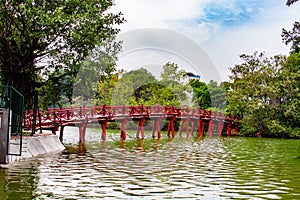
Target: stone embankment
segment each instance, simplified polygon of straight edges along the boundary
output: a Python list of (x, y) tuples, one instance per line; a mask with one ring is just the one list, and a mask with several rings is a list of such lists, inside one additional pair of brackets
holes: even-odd
[[(46, 154), (57, 153), (63, 151), (65, 148), (63, 144), (60, 141), (57, 136), (49, 133), (45, 133), (41, 134), (38, 134), (34, 136), (23, 136), (22, 141), (22, 152), (21, 156), (11, 155), (7, 156), (8, 162), (8, 163), (12, 163), (14, 162), (39, 156)], [(18, 154), (20, 150), (20, 138), (11, 138), (10, 143), (9, 152), (12, 153)]]

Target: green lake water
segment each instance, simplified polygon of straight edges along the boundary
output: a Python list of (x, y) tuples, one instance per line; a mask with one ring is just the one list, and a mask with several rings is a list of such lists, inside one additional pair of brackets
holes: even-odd
[(229, 138), (208, 137), (202, 138), (182, 138), (168, 139), (164, 134), (161, 140), (148, 138), (141, 140), (134, 139), (134, 134), (130, 135), (126, 141), (120, 141), (117, 136), (108, 136), (108, 141), (100, 141), (100, 134), (93, 130), (87, 130), (85, 145), (78, 144), (78, 129), (66, 128), (64, 142), (67, 148), (64, 152), (56, 155), (50, 155), (15, 163), (8, 169), (0, 169), (0, 199), (133, 199), (278, 199), (300, 199), (300, 140), (256, 138), (233, 137)]

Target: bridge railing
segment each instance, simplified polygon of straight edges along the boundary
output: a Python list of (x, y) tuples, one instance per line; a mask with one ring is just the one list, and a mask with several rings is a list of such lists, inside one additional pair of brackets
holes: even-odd
[[(192, 120), (202, 120), (207, 121), (211, 120), (220, 121), (224, 121), (227, 123), (232, 123), (237, 119), (231, 116), (227, 116), (223, 113), (208, 111), (203, 109), (193, 108), (183, 107), (185, 108), (177, 108), (173, 106), (163, 106), (159, 105), (147, 106), (140, 105), (136, 106), (129, 106), (125, 105), (117, 106), (109, 106), (104, 105), (100, 106), (85, 106), (65, 108), (52, 108), (45, 111), (39, 111), (37, 115), (36, 121), (37, 123), (36, 128), (41, 128), (41, 127), (62, 125), (65, 123), (73, 123), (79, 121), (96, 122), (102, 120), (112, 121), (116, 121), (124, 119), (134, 119), (143, 118), (147, 119), (158, 118), (175, 118), (179, 120), (189, 119)], [(27, 110), (24, 114), (23, 127), (30, 129), (32, 128), (33, 116), (33, 111)]]

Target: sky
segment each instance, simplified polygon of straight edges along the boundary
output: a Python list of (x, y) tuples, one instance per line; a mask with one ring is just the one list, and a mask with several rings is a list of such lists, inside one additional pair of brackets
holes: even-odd
[(285, 45), (282, 41), (281, 37), (282, 27), (288, 30), (292, 29), (294, 21), (299, 21), (300, 1), (289, 7), (285, 6), (286, 0), (115, 0), (115, 6), (111, 7), (113, 12), (122, 12), (126, 22), (117, 27), (121, 29), (119, 36), (124, 42), (125, 49), (119, 56), (118, 67), (127, 70), (136, 69), (142, 67), (147, 68), (156, 75), (161, 71), (161, 66), (168, 61), (177, 63), (181, 68), (202, 76), (206, 82), (212, 79), (217, 79), (217, 81), (228, 81), (230, 73), (229, 68), (241, 63), (242, 61), (238, 56), (242, 54), (252, 54), (256, 51), (263, 52), (268, 56), (273, 56), (279, 54), (283, 54), (288, 55), (290, 47)]

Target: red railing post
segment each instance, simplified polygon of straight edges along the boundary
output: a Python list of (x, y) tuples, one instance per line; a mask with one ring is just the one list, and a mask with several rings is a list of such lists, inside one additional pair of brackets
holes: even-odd
[(156, 122), (157, 132), (158, 138), (161, 138), (161, 134), (160, 123), (160, 119), (157, 119)]

